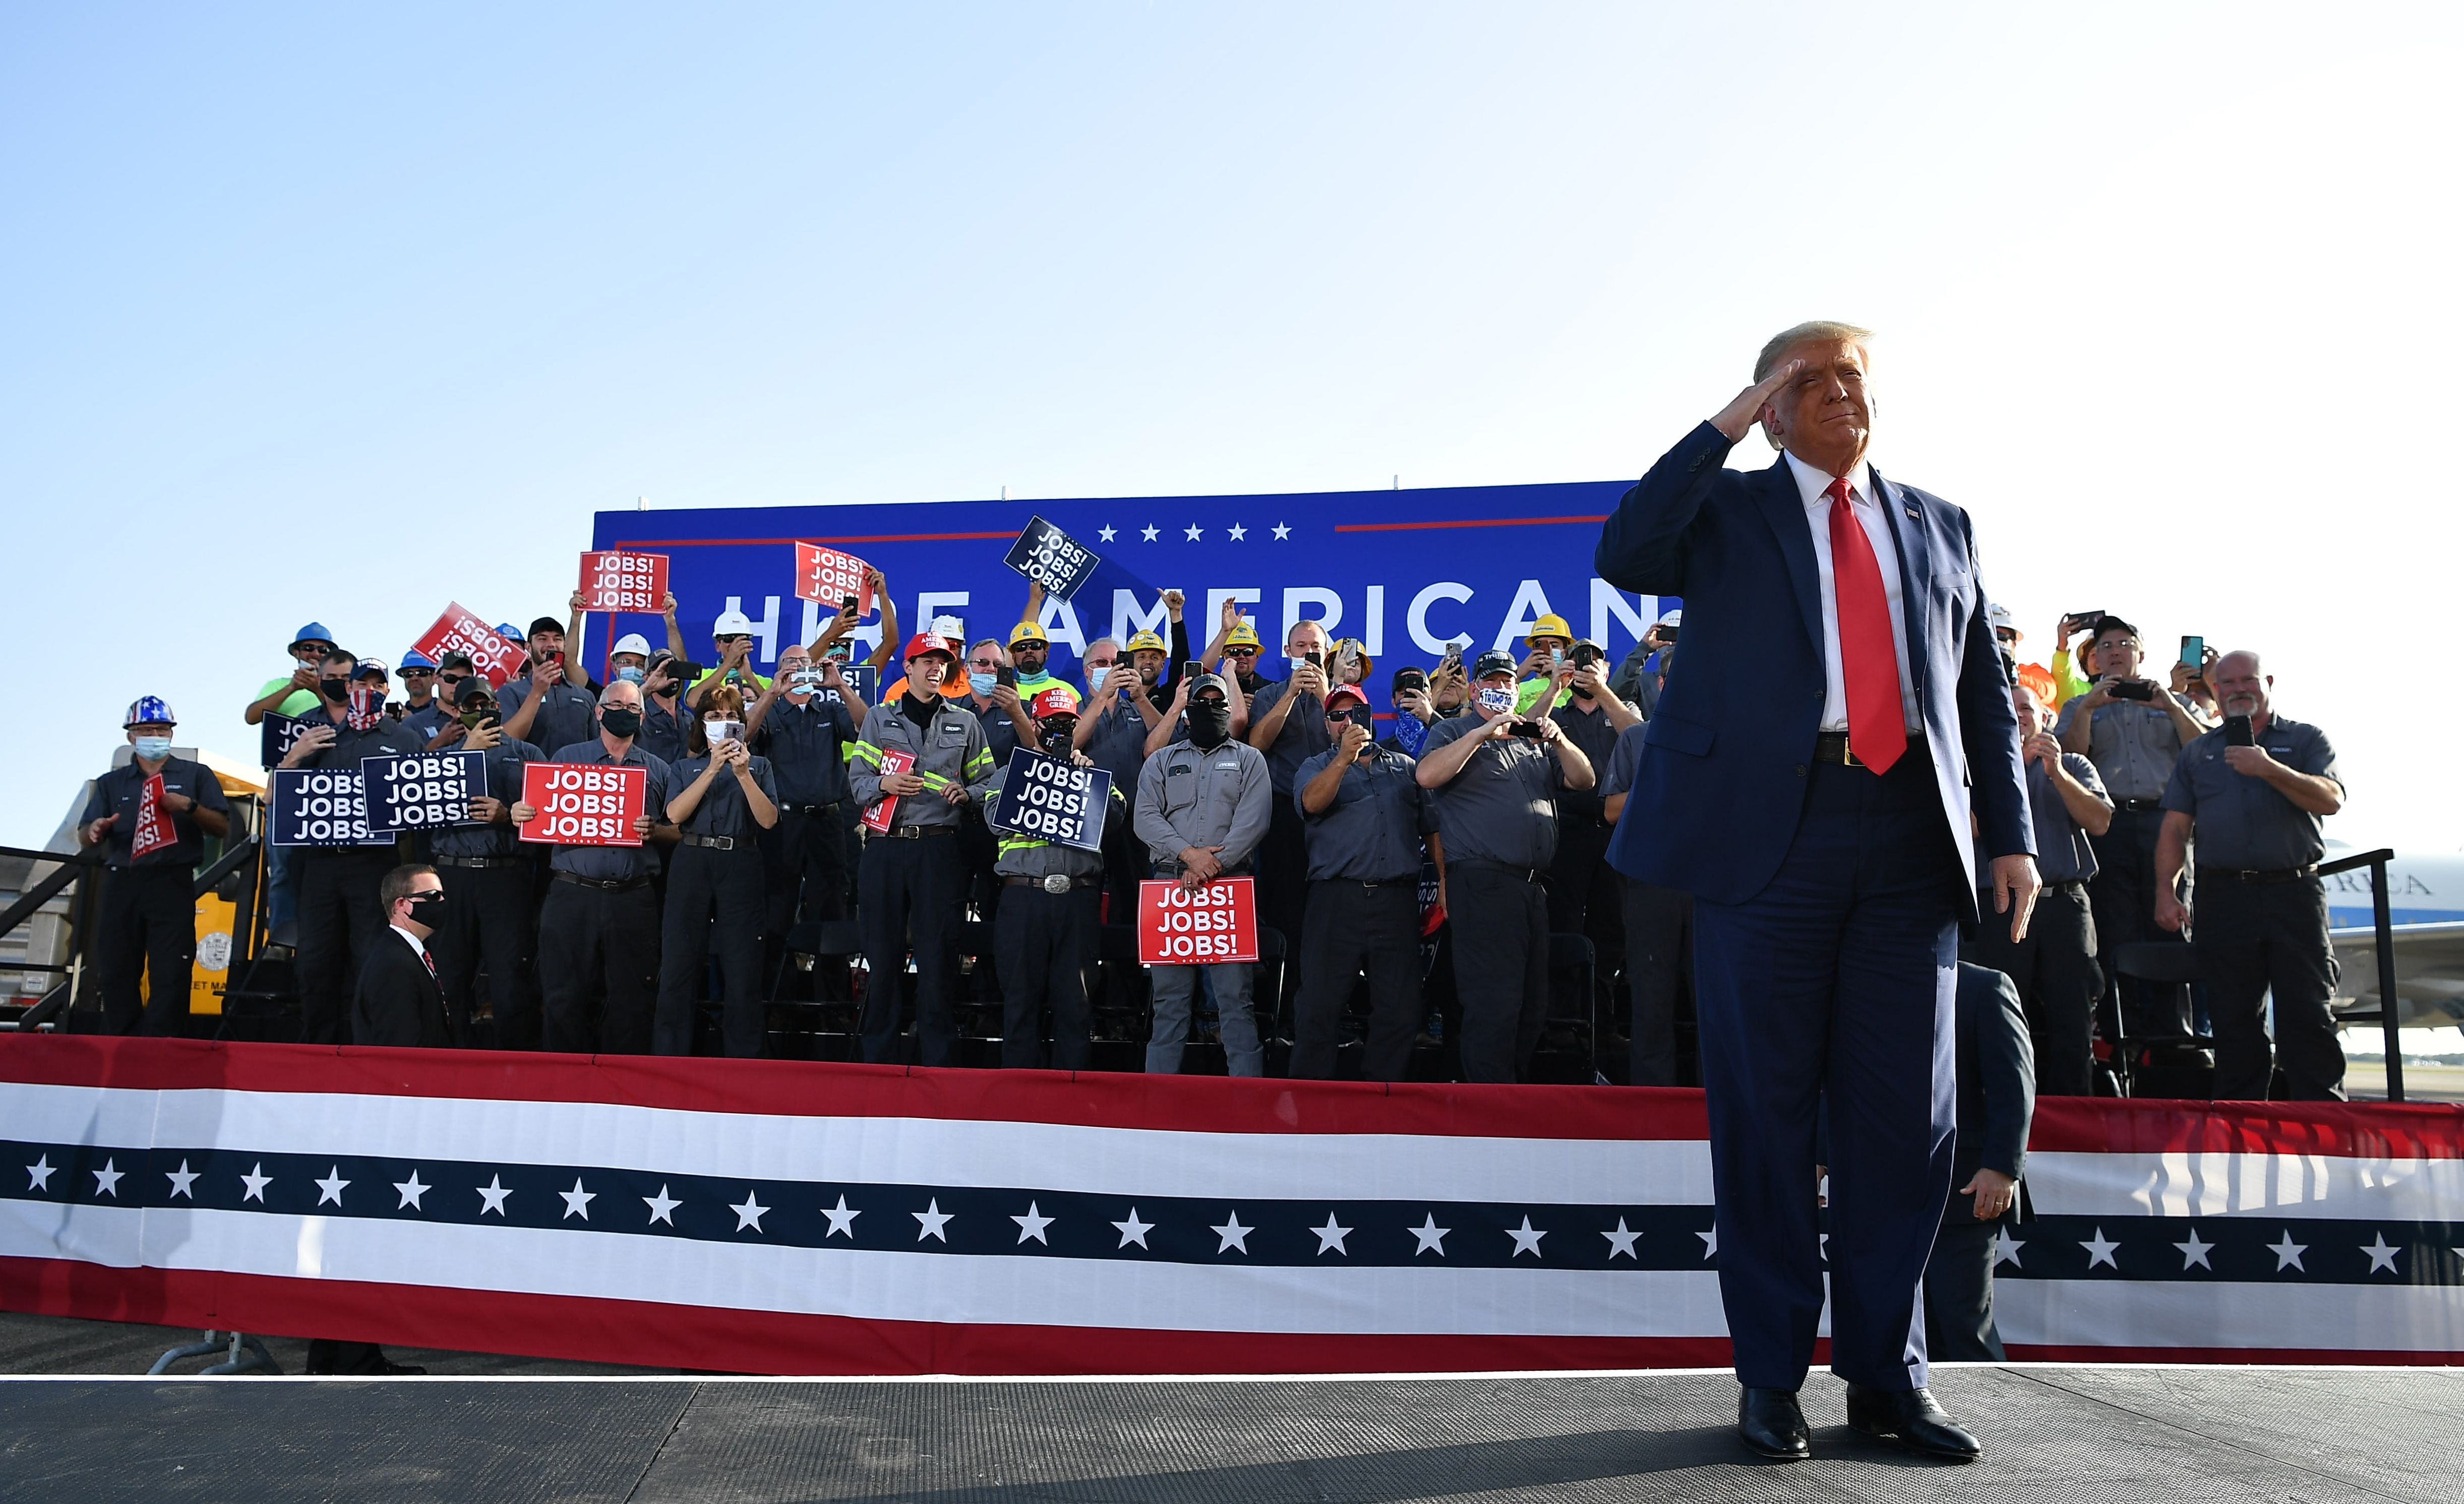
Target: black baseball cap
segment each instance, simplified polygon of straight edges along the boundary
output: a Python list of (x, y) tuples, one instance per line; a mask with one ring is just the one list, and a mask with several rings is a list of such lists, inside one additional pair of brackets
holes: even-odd
[(461, 705), (483, 699), (493, 703), (495, 698), (493, 690), (483, 675), (473, 674), (461, 681), (456, 687), (455, 703)]
[(565, 631), (565, 623), (546, 615), (534, 620), (528, 629), (528, 635), (535, 636), (542, 632), (555, 632), (561, 635)]

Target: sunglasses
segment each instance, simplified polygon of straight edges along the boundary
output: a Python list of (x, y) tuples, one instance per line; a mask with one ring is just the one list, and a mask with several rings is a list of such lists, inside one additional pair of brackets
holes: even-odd
[(1251, 647), (1231, 647), (1224, 650), (1225, 655), (1233, 657), (1245, 658), (1253, 658), (1258, 655), (1259, 649)]

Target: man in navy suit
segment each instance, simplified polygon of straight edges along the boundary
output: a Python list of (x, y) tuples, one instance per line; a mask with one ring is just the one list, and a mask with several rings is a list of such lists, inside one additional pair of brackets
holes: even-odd
[[(1757, 359), (1753, 384), (1655, 464), (1604, 525), (1595, 568), (1617, 587), (1684, 598), (1684, 665), (1646, 725), (1642, 756), (1609, 857), (1627, 875), (1695, 895), (1697, 997), (1714, 1168), (1717, 1257), (1741, 1392), (1740, 1435), (1763, 1455), (1793, 1461), (1810, 1453), (1796, 1395), (1811, 1361), (1830, 1273), (1832, 1369), (1845, 1381), (1851, 1425), (1940, 1456), (1969, 1460), (1980, 1449), (1929, 1397), (1920, 1287), (1953, 1167), (1956, 930), (1978, 919), (1975, 874), (1985, 874), (2002, 921), (2023, 936), (2037, 885), (2012, 698), (1989, 624), (1970, 521), (1963, 510), (1873, 471), (1866, 330), (1810, 322), (1774, 337)], [(1815, 1145), (1816, 1104), (1828, 1097), (1831, 1233), (1826, 1251), (1817, 1228)], [(1782, 459), (1754, 476), (1722, 468), (1727, 453), (1758, 421)]]

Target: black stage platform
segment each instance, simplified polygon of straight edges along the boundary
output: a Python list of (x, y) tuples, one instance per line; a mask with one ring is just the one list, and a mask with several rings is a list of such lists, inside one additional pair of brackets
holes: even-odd
[[(1988, 1459), (1970, 1468), (1923, 1463), (1845, 1429), (1837, 1382), (1817, 1376), (1807, 1389), (1818, 1457), (1795, 1468), (1754, 1464), (1731, 1439), (1734, 1383), (1724, 1374), (1241, 1382), (803, 1382), (608, 1378), (568, 1365), (405, 1353), (459, 1372), (504, 1376), (388, 1381), (11, 1379), (0, 1391), (11, 1421), (0, 1449), (0, 1499), (810, 1501), (869, 1499), (1107, 1504), (1116, 1501), (1397, 1501), (1420, 1499), (2125, 1500), (2453, 1500), (2464, 1440), (2464, 1374), (2455, 1370), (2046, 1367), (1945, 1369), (1936, 1389), (1988, 1439)], [(0, 1360), (20, 1370), (144, 1355), (161, 1330), (0, 1317)]]

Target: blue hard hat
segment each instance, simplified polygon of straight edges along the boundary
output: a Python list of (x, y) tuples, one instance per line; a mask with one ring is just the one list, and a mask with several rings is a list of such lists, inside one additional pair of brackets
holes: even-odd
[(516, 625), (509, 623), (500, 623), (495, 629), (499, 634), (507, 639), (517, 643), (526, 641), (528, 635)]
[(148, 695), (139, 697), (129, 706), (123, 724), (123, 729), (148, 723), (176, 725), (176, 717), (165, 699), (160, 697)]
[(405, 652), (398, 666), (400, 672), (407, 673), (416, 669), (433, 670), (438, 666), (424, 653), (415, 649)]
[(295, 634), (290, 650), (295, 652), (304, 644), (313, 642), (321, 643), (330, 648), (336, 643), (328, 628), (320, 622), (311, 621), (300, 627)]

